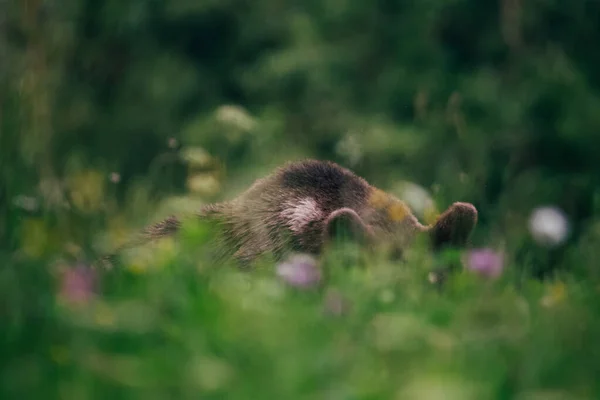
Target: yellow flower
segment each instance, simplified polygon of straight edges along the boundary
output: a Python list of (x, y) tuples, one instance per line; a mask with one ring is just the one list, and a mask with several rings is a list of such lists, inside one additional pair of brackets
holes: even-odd
[(162, 239), (139, 248), (131, 249), (124, 255), (126, 260), (126, 268), (131, 272), (137, 274), (143, 274), (164, 266), (166, 264), (167, 264), (173, 259), (177, 252), (176, 241), (172, 238), (162, 238)]
[(127, 264), (127, 270), (128, 270), (133, 273), (139, 275), (144, 274), (147, 270), (147, 266), (141, 263), (134, 263), (136, 262)]
[(113, 218), (108, 221), (107, 238), (108, 244), (112, 247), (117, 247), (125, 243), (131, 237), (131, 233), (124, 218), (121, 216)]
[(392, 221), (399, 222), (411, 214), (410, 210), (407, 205), (402, 202), (398, 201), (390, 205), (387, 210), (389, 216)]
[(166, 258), (170, 258), (175, 254), (176, 250), (175, 242), (173, 238), (164, 238), (158, 242), (157, 243), (157, 248), (158, 254), (162, 259), (162, 257)]
[(104, 175), (98, 171), (94, 170), (89, 170), (76, 173), (69, 177), (68, 181), (71, 199), (73, 204), (79, 209), (86, 212), (96, 211), (99, 210), (103, 203), (104, 199)]
[(218, 181), (217, 177), (210, 173), (196, 173), (187, 178), (187, 187), (190, 191), (201, 195), (208, 196), (212, 196), (218, 193), (221, 189), (219, 179)]
[(371, 194), (368, 201), (370, 205), (376, 208), (381, 208), (385, 207), (388, 203), (389, 202), (388, 195), (384, 192), (378, 189), (374, 189)]
[(550, 307), (560, 303), (565, 299), (567, 294), (566, 285), (562, 282), (558, 282), (550, 285), (549, 288), (548, 293), (541, 299), (541, 303), (543, 306)]

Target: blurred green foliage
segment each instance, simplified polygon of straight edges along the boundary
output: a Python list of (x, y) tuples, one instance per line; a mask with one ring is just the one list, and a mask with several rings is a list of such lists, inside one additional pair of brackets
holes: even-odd
[[(598, 398), (598, 273), (596, 265), (600, 220), (600, 104), (599, 1), (520, 0), (318, 1), (65, 0), (0, 1), (0, 304), (2, 367), (1, 396), (76, 398), (106, 397), (267, 398)], [(200, 245), (208, 233), (195, 229), (178, 244), (166, 241), (160, 257), (132, 261), (128, 270), (107, 278), (105, 296), (77, 311), (61, 306), (57, 287), (63, 266), (89, 261), (153, 220), (232, 196), (282, 162), (303, 157), (330, 159), (349, 167), (383, 189), (393, 190), (403, 181), (417, 182), (430, 192), (439, 210), (458, 199), (476, 204), (481, 216), (473, 244), (505, 249), (509, 271), (501, 281), (485, 284), (462, 274), (442, 295), (424, 284), (426, 272), (373, 261), (370, 269), (336, 269), (331, 282), (353, 305), (346, 317), (324, 317), (320, 312), (325, 293), (298, 294), (277, 283), (269, 266), (249, 276), (227, 268), (209, 273)], [(526, 226), (532, 208), (547, 204), (558, 206), (567, 214), (572, 228), (567, 243), (550, 250), (535, 244)], [(553, 279), (543, 283), (531, 279), (531, 275), (548, 277), (551, 270)]]

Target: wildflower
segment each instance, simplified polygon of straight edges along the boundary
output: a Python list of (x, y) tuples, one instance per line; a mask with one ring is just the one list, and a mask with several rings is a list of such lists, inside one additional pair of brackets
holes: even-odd
[(434, 272), (430, 272), (428, 275), (428, 281), (433, 284), (438, 283), (439, 279), (438, 274), (437, 274)]
[(109, 179), (112, 183), (116, 184), (120, 182), (121, 180), (121, 176), (120, 174), (116, 172), (112, 172), (109, 177)]
[(348, 134), (341, 140), (337, 144), (335, 149), (336, 153), (346, 158), (350, 165), (356, 165), (361, 160), (363, 156), (362, 152), (361, 145), (357, 138), (355, 134)]
[(172, 137), (170, 137), (167, 142), (168, 147), (172, 149), (174, 149), (178, 146), (178, 142), (176, 138)]
[(198, 168), (205, 169), (213, 165), (214, 159), (207, 150), (201, 147), (187, 147), (182, 150), (180, 154), (183, 160), (195, 169)]
[(441, 269), (439, 270), (429, 272), (428, 276), (428, 280), (431, 284), (438, 285), (442, 285), (444, 282), (446, 278), (447, 273)]
[(291, 257), (287, 260), (277, 265), (277, 275), (287, 283), (292, 286), (302, 288), (308, 288), (316, 286), (321, 281), (322, 275), (315, 259), (308, 255), (302, 254), (298, 254)]
[(377, 189), (376, 189), (374, 190), (373, 190), (369, 198), (369, 204), (375, 208), (382, 208), (389, 204), (389, 197), (386, 193), (381, 190)]
[(214, 195), (219, 192), (220, 188), (220, 183), (218, 179), (213, 175), (209, 173), (199, 173), (188, 177), (186, 184), (189, 190), (195, 193), (201, 194), (206, 196), (210, 196)]
[(534, 239), (540, 244), (551, 247), (559, 245), (564, 242), (568, 235), (569, 229), (569, 222), (563, 211), (558, 208), (550, 206), (536, 208), (532, 213), (529, 220), (529, 229)]
[(406, 205), (406, 204), (402, 202), (397, 202), (399, 203), (394, 203), (389, 206), (387, 210), (388, 211), (388, 215), (392, 221), (400, 222), (406, 217), (411, 214), (410, 210)]
[(13, 200), (13, 204), (18, 207), (26, 211), (31, 212), (37, 211), (39, 208), (39, 200), (34, 197), (22, 195), (17, 195)]
[[(93, 212), (99, 210), (104, 204), (105, 199), (104, 186), (106, 177), (100, 171), (94, 170), (86, 170), (75, 173), (68, 177), (68, 190), (71, 200), (71, 204), (81, 211), (88, 212)], [(109, 179), (114, 179), (113, 177), (109, 176)], [(119, 180), (121, 175), (117, 175)]]
[(223, 105), (216, 110), (215, 114), (218, 121), (239, 129), (244, 131), (248, 131), (252, 130), (256, 123), (253, 117), (242, 107), (235, 105)]
[(93, 298), (96, 285), (96, 277), (91, 268), (81, 265), (74, 268), (70, 268), (63, 273), (60, 290), (60, 295), (68, 301), (74, 303), (85, 303)]
[(465, 265), (467, 269), (487, 278), (497, 278), (502, 272), (504, 265), (504, 258), (503, 254), (488, 248), (479, 249), (472, 250), (467, 253)]
[(551, 307), (556, 305), (560, 303), (565, 299), (567, 294), (566, 286), (563, 282), (558, 282), (553, 284), (549, 285), (546, 295), (540, 300), (541, 305), (545, 307)]

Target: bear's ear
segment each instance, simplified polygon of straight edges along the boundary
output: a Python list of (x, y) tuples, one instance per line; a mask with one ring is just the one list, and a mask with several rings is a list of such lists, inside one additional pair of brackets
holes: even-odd
[(440, 216), (435, 224), (429, 228), (430, 236), (433, 248), (437, 250), (445, 246), (456, 247), (462, 247), (466, 245), (469, 238), (477, 223), (478, 217), (478, 213), (476, 208), (472, 204), (468, 203), (457, 202), (452, 205)]
[(352, 208), (340, 208), (330, 213), (324, 224), (324, 242), (326, 243), (335, 238), (341, 238), (348, 239), (362, 243), (369, 242), (373, 235), (373, 231)]

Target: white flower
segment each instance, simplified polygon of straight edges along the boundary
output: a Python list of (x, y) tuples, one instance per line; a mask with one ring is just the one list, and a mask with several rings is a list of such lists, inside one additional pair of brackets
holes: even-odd
[(244, 131), (249, 131), (253, 129), (256, 124), (255, 120), (243, 107), (235, 105), (223, 105), (217, 109), (215, 113), (216, 119), (220, 122), (237, 128)]
[(178, 142), (176, 138), (172, 137), (170, 137), (167, 142), (168, 147), (172, 149), (174, 149), (178, 146)]
[(112, 172), (109, 177), (110, 181), (115, 184), (120, 182), (121, 180), (121, 175), (117, 172)]
[(36, 198), (29, 196), (21, 195), (17, 195), (13, 200), (13, 204), (18, 207), (27, 211), (32, 212), (38, 210), (40, 205), (38, 200)]
[(539, 243), (546, 246), (557, 246), (565, 241), (569, 232), (569, 222), (563, 211), (556, 207), (550, 206), (543, 206), (535, 209), (532, 213), (529, 220), (529, 229), (534, 239)]
[(336, 153), (346, 158), (351, 165), (356, 165), (363, 157), (361, 145), (356, 135), (351, 133), (346, 135), (343, 139), (338, 142), (335, 149)]

